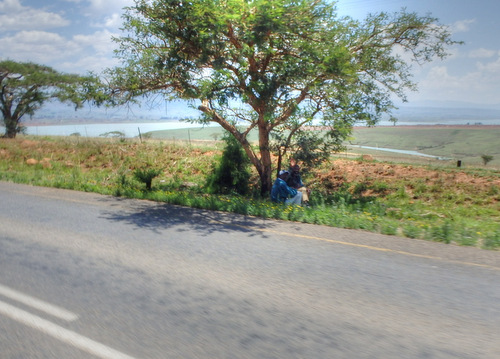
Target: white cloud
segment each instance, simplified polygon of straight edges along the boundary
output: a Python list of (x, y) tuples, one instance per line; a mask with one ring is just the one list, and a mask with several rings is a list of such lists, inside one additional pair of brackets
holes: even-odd
[(463, 70), (453, 75), (447, 66), (436, 66), (431, 68), (427, 74), (419, 83), (419, 94), (413, 97), (429, 100), (451, 100), (467, 102), (472, 102), (480, 104), (498, 104), (498, 93), (500, 93), (500, 55), (495, 60), (486, 63), (478, 62), (468, 71)]
[(113, 50), (116, 46), (112, 39), (113, 34), (107, 30), (96, 32), (90, 35), (77, 35), (73, 38), (76, 43), (83, 47), (92, 47), (95, 55), (101, 55), (105, 54), (111, 56)]
[(12, 36), (0, 38), (0, 48), (9, 49), (9, 51), (2, 53), (2, 57), (17, 61), (28, 61), (51, 66), (61, 71), (75, 73), (85, 73), (89, 71), (100, 72), (105, 68), (117, 65), (117, 61), (113, 56), (113, 50), (116, 46), (111, 39), (112, 34), (109, 31), (105, 30), (96, 32), (90, 35), (77, 35), (68, 40), (59, 34), (42, 31), (25, 31), (19, 32)]
[(94, 13), (121, 13), (123, 8), (126, 6), (130, 6), (134, 4), (134, 0), (90, 0), (90, 10)]
[(453, 32), (456, 33), (462, 32), (466, 32), (470, 31), (471, 27), (471, 25), (475, 23), (477, 21), (474, 19), (471, 19), (467, 20), (461, 20), (454, 23), (451, 27)]
[[(116, 31), (116, 27), (121, 25), (120, 14), (111, 14), (103, 10), (100, 14), (91, 18), (92, 20), (100, 18), (104, 22), (100, 30), (90, 34), (79, 33), (72, 35), (63, 31), (52, 32), (47, 29), (70, 24), (63, 17), (58, 14), (31, 7), (23, 6), (20, 0), (0, 0), (0, 50), (0, 58), (18, 61), (28, 61), (50, 66), (60, 71), (76, 73), (85, 73), (89, 71), (101, 72), (104, 68), (117, 65), (117, 61), (112, 54), (117, 45), (112, 40), (112, 35), (117, 35), (108, 29)], [(132, 0), (99, 1), (93, 0), (91, 6), (99, 7), (118, 6), (119, 10), (126, 1), (131, 4)], [(74, 0), (64, 0), (72, 6), (89, 6), (88, 1)], [(91, 29), (87, 24), (86, 30)]]
[(90, 6), (86, 10), (86, 14), (91, 20), (90, 27), (106, 28), (112, 30), (118, 30), (122, 25), (122, 19), (121, 17), (124, 12), (123, 8), (134, 4), (134, 0), (90, 0)]
[(21, 31), (12, 36), (0, 38), (0, 48), (10, 49), (4, 54), (11, 59), (19, 61), (31, 61), (39, 63), (46, 63), (58, 58), (72, 55), (79, 50), (77, 45), (57, 34), (43, 31)]
[(77, 73), (84, 74), (90, 71), (96, 73), (100, 73), (106, 68), (111, 68), (119, 65), (118, 60), (109, 56), (86, 56), (80, 58), (75, 61), (65, 61), (61, 63), (58, 68), (65, 72), (73, 73)]
[(455, 89), (461, 87), (461, 83), (460, 79), (449, 74), (447, 66), (436, 66), (431, 68), (426, 78), (422, 82), (422, 87), (431, 88), (438, 90), (449, 89)]
[(19, 9), (23, 8), (19, 0), (5, 0), (1, 2), (0, 3), (0, 10), (1, 12), (16, 11), (21, 10)]
[(112, 28), (112, 29), (121, 27), (122, 23), (122, 19), (120, 14), (116, 13), (115, 13), (105, 19), (105, 21), (104, 26), (107, 28)]
[(67, 26), (71, 23), (59, 14), (38, 9), (27, 7), (22, 5), (19, 0), (5, 0), (0, 3), (0, 32), (16, 31), (23, 30), (41, 30)]
[(469, 57), (472, 58), (490, 58), (494, 56), (499, 54), (499, 51), (497, 50), (493, 50), (481, 48), (479, 49), (472, 50), (469, 54)]
[(498, 56), (495, 61), (490, 62), (485, 64), (486, 63), (479, 63), (478, 62), (477, 67), (481, 72), (486, 73), (486, 75), (492, 82), (492, 80), (496, 82), (498, 81), (500, 84), (500, 56)]

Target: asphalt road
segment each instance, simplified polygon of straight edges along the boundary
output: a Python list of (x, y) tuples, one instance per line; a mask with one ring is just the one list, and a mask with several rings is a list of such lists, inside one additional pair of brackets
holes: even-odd
[(268, 220), (69, 191), (33, 187), (0, 182), (0, 358), (120, 358), (125, 359), (170, 358), (336, 358), (500, 358), (500, 253), (340, 229)]

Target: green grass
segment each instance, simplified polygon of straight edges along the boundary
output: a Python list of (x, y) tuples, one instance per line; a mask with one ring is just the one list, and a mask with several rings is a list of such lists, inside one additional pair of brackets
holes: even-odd
[[(159, 201), (179, 205), (238, 213), (248, 215), (363, 230), (378, 233), (491, 249), (500, 249), (500, 191), (498, 187), (499, 171), (483, 167), (469, 169), (422, 167), (422, 176), (404, 176), (391, 178), (390, 175), (398, 169), (408, 170), (417, 166), (390, 164), (374, 161), (335, 159), (308, 175), (317, 180), (313, 187), (312, 207), (303, 207), (278, 205), (258, 196), (257, 175), (253, 172), (250, 181), (252, 192), (250, 196), (207, 194), (204, 186), (205, 180), (215, 159), (220, 153), (220, 148), (210, 143), (188, 145), (175, 141), (148, 140), (141, 143), (131, 140), (77, 138), (73, 137), (49, 137), (21, 136), (16, 139), (0, 139), (0, 180), (92, 192), (124, 197)], [(349, 181), (341, 166), (343, 162), (365, 168), (386, 168), (384, 174), (376, 178), (372, 174)], [(136, 175), (146, 164), (153, 169), (163, 169), (154, 174), (150, 191)], [(456, 178), (467, 175), (471, 182), (457, 183)], [(337, 173), (338, 184), (332, 180), (332, 173)], [(37, 163), (28, 164), (29, 158)]]
[(471, 126), (467, 127), (413, 126), (393, 126), (389, 127), (355, 128), (353, 135), (352, 144), (365, 146), (417, 151), (425, 154), (449, 158), (454, 162), (461, 160), (464, 165), (483, 165), (482, 155), (488, 155), (493, 156), (493, 160), (486, 167), (500, 168), (500, 126)]
[[(149, 138), (162, 140), (179, 141), (207, 141), (212, 142), (220, 140), (223, 136), (225, 130), (219, 126), (217, 127), (208, 127), (176, 129), (170, 130), (153, 131), (146, 134)], [(258, 135), (256, 131), (251, 131), (248, 138), (250, 142), (258, 141)]]
[[(454, 166), (459, 159), (464, 167), (483, 167), (500, 169), (500, 148), (499, 144), (500, 132), (500, 126), (462, 126), (456, 127), (450, 126), (446, 127), (429, 125), (431, 126), (400, 126), (378, 127), (356, 127), (350, 140), (345, 142), (348, 148), (348, 152), (357, 155), (368, 154), (384, 160), (414, 163), (434, 164), (438, 166)], [(196, 143), (196, 141), (211, 142), (222, 139), (223, 129), (219, 127), (206, 127), (204, 128), (180, 129), (149, 132), (147, 135), (154, 139)], [(349, 147), (350, 144), (366, 146), (415, 151), (430, 155), (452, 159), (448, 161), (442, 161), (410, 155), (391, 153), (374, 150)], [(481, 155), (493, 156), (493, 160), (484, 166)], [(254, 130), (249, 136), (249, 140), (255, 142), (259, 138)]]

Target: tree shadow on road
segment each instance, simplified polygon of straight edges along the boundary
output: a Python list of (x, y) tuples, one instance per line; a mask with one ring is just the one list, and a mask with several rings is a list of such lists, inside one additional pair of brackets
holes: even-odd
[[(184, 207), (154, 202), (122, 200), (113, 197), (113, 201), (117, 201), (116, 210), (104, 212), (101, 217), (107, 220), (126, 223), (141, 229), (147, 229), (159, 234), (165, 229), (174, 229), (180, 232), (191, 231), (195, 230), (203, 236), (207, 236), (213, 233), (219, 232), (224, 232), (228, 233), (233, 232), (247, 233), (251, 236), (261, 236), (263, 239), (269, 237), (262, 230), (269, 230), (273, 225), (272, 221), (260, 218), (229, 213)], [(123, 201), (128, 201), (125, 206)]]

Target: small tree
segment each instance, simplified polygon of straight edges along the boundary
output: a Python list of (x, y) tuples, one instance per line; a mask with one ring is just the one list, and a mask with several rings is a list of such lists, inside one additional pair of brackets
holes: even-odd
[(125, 139), (126, 135), (124, 132), (120, 131), (112, 131), (104, 133), (103, 133), (98, 136), (102, 137), (109, 138), (114, 138)]
[(489, 162), (493, 160), (493, 156), (491, 155), (487, 155), (483, 154), (481, 157), (483, 161), (483, 164), (486, 166)]
[(398, 121), (398, 118), (397, 118), (393, 116), (392, 115), (389, 119), (389, 121), (393, 123), (393, 126), (397, 126), (396, 125)]
[(209, 192), (226, 194), (234, 191), (240, 194), (247, 194), (249, 190), (249, 182), (250, 174), (248, 168), (250, 162), (241, 145), (234, 137), (227, 133), (222, 137), (226, 144), (220, 162), (213, 167), (212, 172), (207, 178), (206, 186)]
[(72, 103), (77, 108), (82, 106), (83, 102), (92, 98), (91, 84), (98, 81), (91, 76), (84, 77), (72, 74), (62, 74), (49, 67), (32, 63), (21, 63), (8, 60), (0, 62), (0, 109), (6, 130), (5, 137), (14, 138), (22, 129), (21, 120), (26, 115), (32, 116), (47, 101), (55, 99), (59, 101)]
[(151, 190), (152, 188), (152, 180), (156, 177), (162, 173), (162, 170), (157, 168), (144, 167), (136, 169), (133, 173), (134, 177), (139, 181), (145, 184), (147, 190)]

